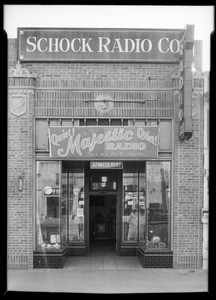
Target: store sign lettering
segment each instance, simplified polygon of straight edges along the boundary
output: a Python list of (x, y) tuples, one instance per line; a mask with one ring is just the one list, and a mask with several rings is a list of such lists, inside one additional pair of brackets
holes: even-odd
[(68, 157), (81, 158), (105, 158), (140, 157), (157, 157), (158, 153), (158, 141), (159, 127), (116, 127), (112, 128), (108, 127), (90, 127), (86, 128), (76, 127), (49, 127), (50, 153), (50, 157), (55, 158), (64, 158)]
[(180, 42), (183, 32), (182, 30), (138, 30), (112, 29), (108, 30), (104, 29), (44, 29), (40, 29), (18, 28), (19, 50), (19, 61), (31, 60), (34, 61), (52, 61), (50, 60), (69, 61), (79, 60), (90, 61), (94, 60), (99, 61), (106, 61), (111, 60), (118, 61), (125, 60), (146, 61), (151, 60), (155, 61), (159, 60), (179, 60)]
[(91, 162), (90, 165), (90, 169), (123, 169), (123, 162), (105, 162), (101, 161), (103, 162)]
[[(66, 38), (58, 39), (60, 38), (42, 38), (38, 39), (35, 36), (27, 37), (27, 41), (26, 52), (33, 52), (37, 51), (42, 52), (66, 52), (70, 51), (75, 52), (93, 52), (92, 42), (92, 38), (81, 38), (83, 39), (77, 38), (70, 40)], [(114, 52), (118, 52), (125, 53), (134, 52), (138, 53), (142, 52), (147, 53), (151, 51), (153, 46), (152, 41), (148, 39), (138, 39), (134, 40), (130, 39), (125, 39), (121, 40), (116, 38), (112, 43), (110, 38), (106, 37), (98, 37), (98, 42), (97, 53), (108, 52), (106, 53)], [(158, 49), (161, 53), (166, 53), (170, 51), (173, 53), (178, 53), (180, 49), (180, 41), (176, 39), (169, 41), (169, 38), (163, 37), (159, 41), (157, 45)]]

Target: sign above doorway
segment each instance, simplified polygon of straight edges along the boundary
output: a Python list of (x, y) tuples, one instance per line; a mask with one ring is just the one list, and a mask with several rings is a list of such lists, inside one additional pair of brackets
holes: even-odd
[(90, 162), (90, 169), (123, 169), (123, 162), (111, 162), (100, 161), (96, 162)]
[(59, 158), (90, 159), (119, 159), (154, 158), (158, 157), (159, 126), (146, 126), (142, 127), (130, 126), (119, 126), (115, 127), (111, 126), (104, 126), (100, 127), (96, 126), (78, 127), (58, 126), (49, 127), (49, 133), (50, 155), (51, 158)]

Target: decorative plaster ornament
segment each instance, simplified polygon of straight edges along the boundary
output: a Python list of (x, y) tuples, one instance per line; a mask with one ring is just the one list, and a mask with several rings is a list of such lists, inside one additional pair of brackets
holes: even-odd
[(99, 95), (97, 96), (95, 101), (94, 104), (95, 108), (98, 112), (105, 113), (106, 113), (113, 109), (114, 105), (112, 98), (108, 95), (106, 95), (102, 94), (104, 95)]

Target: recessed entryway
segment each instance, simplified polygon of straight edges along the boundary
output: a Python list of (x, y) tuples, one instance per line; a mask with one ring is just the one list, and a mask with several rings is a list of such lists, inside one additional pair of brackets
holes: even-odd
[(115, 251), (114, 245), (100, 244), (101, 245), (92, 245), (88, 256), (82, 257), (84, 256), (76, 257), (68, 257), (64, 267), (65, 269), (74, 270), (112, 270), (118, 271), (123, 270), (130, 270), (143, 269), (137, 257), (133, 256), (119, 256), (118, 252)]
[(92, 250), (92, 246), (96, 252), (96, 248), (100, 252), (101, 245), (105, 245), (110, 246), (109, 250), (113, 249), (114, 252), (116, 249), (116, 195), (110, 195), (106, 193), (105, 195), (90, 195), (89, 200), (89, 221), (90, 251)]

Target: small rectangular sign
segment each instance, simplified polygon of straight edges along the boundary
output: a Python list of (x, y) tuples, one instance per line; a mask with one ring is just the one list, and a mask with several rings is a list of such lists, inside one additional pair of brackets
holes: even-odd
[(184, 30), (176, 29), (105, 29), (59, 28), (18, 28), (18, 58), (19, 62), (26, 61), (79, 61), (83, 62), (88, 61), (133, 61), (160, 62), (165, 61), (174, 62), (178, 62), (180, 58), (180, 46), (181, 40)]
[(105, 126), (101, 127), (97, 126), (77, 127), (56, 126), (49, 128), (50, 156), (52, 158), (63, 158), (86, 159), (92, 160), (99, 159), (112, 159), (143, 158), (156, 158), (158, 155), (159, 127), (157, 126), (153, 127), (147, 126), (143, 127), (129, 126), (116, 126), (118, 127)]
[(90, 165), (90, 169), (123, 169), (123, 162), (91, 162)]

